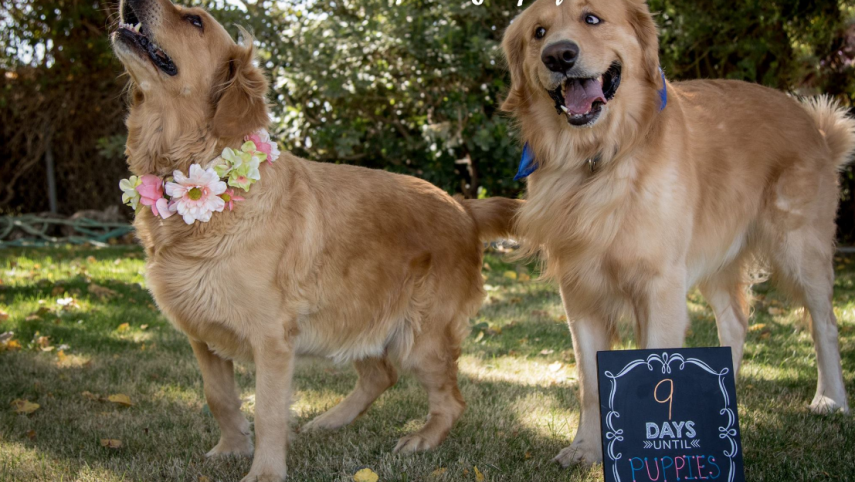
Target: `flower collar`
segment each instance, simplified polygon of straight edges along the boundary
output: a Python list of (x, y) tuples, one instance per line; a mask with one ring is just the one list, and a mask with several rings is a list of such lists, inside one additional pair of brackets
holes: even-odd
[(149, 174), (121, 180), (118, 187), (123, 191), (122, 202), (138, 212), (144, 206), (149, 206), (153, 214), (164, 219), (178, 213), (189, 226), (197, 221), (208, 222), (213, 212), (221, 212), (226, 208), (233, 211), (234, 203), (245, 199), (235, 193), (235, 187), (249, 193), (252, 184), (260, 179), (259, 167), (261, 162), (266, 161), (271, 164), (278, 159), (280, 152), (275, 142), (271, 140), (267, 130), (261, 129), (245, 137), (245, 141), (238, 150), (227, 148), (204, 169), (199, 163), (190, 166), (189, 176), (175, 169), (172, 176), (165, 179)]

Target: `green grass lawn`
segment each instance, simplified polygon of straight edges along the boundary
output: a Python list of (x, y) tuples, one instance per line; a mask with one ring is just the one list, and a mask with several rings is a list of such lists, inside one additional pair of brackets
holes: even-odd
[[(250, 468), (249, 458), (206, 460), (203, 454), (218, 441), (218, 428), (204, 401), (201, 376), (188, 343), (156, 310), (144, 285), (142, 252), (132, 248), (82, 249), (0, 250), (0, 332), (14, 332), (13, 342), (0, 355), (0, 481), (239, 480)], [(293, 435), (288, 457), (289, 476), (298, 481), (348, 481), (363, 466), (378, 472), (381, 481), (476, 481), (480, 472), (487, 481), (561, 481), (602, 480), (601, 468), (564, 470), (549, 460), (571, 441), (578, 418), (573, 350), (556, 289), (550, 284), (526, 279), (532, 268), (489, 255), (484, 272), (490, 294), (473, 325), (460, 362), (462, 389), (468, 408), (441, 448), (418, 455), (392, 455), (391, 450), (400, 436), (421, 426), (427, 412), (427, 399), (414, 379), (406, 375), (350, 427), (337, 431)], [(757, 296), (743, 367), (737, 383), (747, 479), (752, 481), (855, 480), (855, 420), (852, 415), (814, 416), (806, 408), (815, 390), (816, 374), (813, 347), (799, 310), (790, 310), (782, 298), (765, 284), (756, 287)], [(295, 372), (296, 390), (292, 408), (295, 429), (337, 403), (349, 392), (356, 380), (354, 369), (321, 360), (301, 360)], [(848, 258), (839, 258), (834, 307), (841, 326), (841, 347), (845, 380), (850, 394), (855, 392), (855, 268)], [(717, 345), (713, 313), (695, 292), (688, 301), (693, 322), (687, 346)], [(254, 394), (252, 366), (238, 365), (237, 372), (246, 414), (252, 422)], [(10, 403), (17, 399), (35, 402), (41, 407), (28, 415), (16, 413)], [(129, 396), (132, 406), (98, 400), (117, 393)], [(122, 441), (119, 448), (102, 447), (102, 438)], [(506, 275), (507, 270), (519, 273), (516, 280)], [(634, 346), (625, 335), (624, 348)]]

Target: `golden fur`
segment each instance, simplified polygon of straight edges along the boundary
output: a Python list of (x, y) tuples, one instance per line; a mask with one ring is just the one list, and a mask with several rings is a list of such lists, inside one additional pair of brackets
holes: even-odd
[[(643, 0), (565, 0), (559, 7), (554, 0), (538, 0), (512, 22), (502, 41), (513, 81), (504, 106), (520, 122), (522, 139), (531, 145), (540, 168), (528, 178), (527, 201), (518, 214), (518, 233), (546, 258), (549, 276), (558, 281), (569, 323), (579, 369), (581, 418), (574, 442), (555, 458), (564, 465), (602, 460), (595, 353), (613, 346), (618, 318), (633, 318), (640, 348), (681, 347), (689, 324), (685, 295), (697, 285), (716, 313), (720, 344), (732, 347), (735, 368), (739, 368), (747, 327), (746, 272), (753, 259), (763, 259), (773, 270), (776, 280), (808, 308), (818, 361), (818, 387), (810, 409), (819, 412), (848, 409), (839, 356), (836, 321), (831, 307), (838, 172), (855, 149), (855, 125), (832, 100), (818, 99), (800, 103), (779, 92), (761, 86), (737, 81), (711, 80), (667, 83), (668, 106), (660, 112), (657, 30)], [(617, 61), (622, 64), (622, 81), (614, 97), (605, 105), (598, 119), (585, 129), (571, 126), (547, 93), (564, 79), (547, 68), (540, 55), (547, 46), (563, 39), (575, 42), (580, 49), (574, 65), (595, 77)], [(586, 160), (598, 153), (603, 157), (592, 173)], [(603, 20), (597, 26), (585, 22), (585, 15), (593, 13)], [(535, 38), (536, 27), (547, 29), (541, 39)]]
[[(305, 429), (342, 427), (352, 421), (397, 380), (395, 365), (412, 371), (428, 392), (430, 415), (424, 428), (401, 439), (394, 450), (413, 451), (433, 448), (443, 440), (466, 406), (457, 387), (457, 360), (470, 317), (479, 308), (484, 295), (481, 276), (482, 240), (505, 233), (520, 201), (497, 198), (480, 201), (456, 201), (435, 186), (412, 177), (349, 166), (309, 162), (284, 153), (275, 164), (261, 166), (262, 177), (232, 212), (215, 213), (210, 222), (185, 225), (179, 215), (163, 220), (142, 209), (134, 223), (147, 255), (147, 282), (160, 308), (176, 327), (188, 335), (201, 369), (207, 401), (221, 428), (221, 439), (208, 455), (253, 453), (248, 424), (240, 410), (231, 360), (253, 360), (256, 367), (256, 448), (250, 473), (244, 480), (280, 480), (286, 476), (286, 448), (293, 359), (297, 355), (317, 355), (355, 364), (360, 377), (356, 388), (343, 402), (311, 422)], [(114, 48), (133, 80), (131, 110), (128, 119), (128, 160), (132, 173), (165, 176), (214, 159), (225, 146), (238, 148), (244, 135), (268, 124), (265, 77), (253, 63), (253, 48), (237, 45), (221, 25), (201, 9), (174, 6), (167, 0), (125, 0), (121, 11), (134, 13), (143, 22), (143, 32), (160, 46), (178, 67), (177, 76), (167, 76), (147, 57), (114, 35)], [(188, 15), (197, 15), (204, 24), (203, 30), (187, 22)]]

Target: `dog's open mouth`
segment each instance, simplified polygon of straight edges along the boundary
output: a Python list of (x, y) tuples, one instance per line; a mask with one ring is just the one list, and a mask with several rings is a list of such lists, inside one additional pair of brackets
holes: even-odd
[(154, 65), (157, 68), (168, 75), (173, 76), (177, 74), (177, 67), (169, 56), (149, 38), (145, 27), (140, 21), (128, 2), (124, 2), (122, 10), (121, 21), (118, 27), (117, 34), (120, 39), (133, 48), (143, 57), (148, 57)]
[(559, 114), (565, 114), (569, 124), (576, 126), (586, 126), (592, 124), (598, 117), (602, 111), (603, 106), (609, 102), (616, 94), (621, 80), (621, 64), (615, 61), (607, 71), (598, 77), (586, 78), (567, 78), (556, 88), (548, 92), (555, 102), (556, 109)]

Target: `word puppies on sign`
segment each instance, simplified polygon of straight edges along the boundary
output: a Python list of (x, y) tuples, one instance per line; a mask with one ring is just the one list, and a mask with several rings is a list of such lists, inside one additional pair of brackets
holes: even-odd
[(605, 480), (609, 482), (642, 482), (703, 481), (744, 482), (744, 474), (731, 351), (729, 347), (709, 348), (611, 351), (598, 352), (598, 372)]

